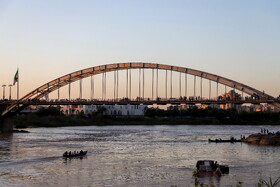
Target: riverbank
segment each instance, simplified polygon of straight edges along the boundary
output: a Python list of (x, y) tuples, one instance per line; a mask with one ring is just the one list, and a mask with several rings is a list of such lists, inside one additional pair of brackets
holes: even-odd
[(245, 112), (239, 113), (233, 109), (224, 110), (211, 108), (203, 109), (193, 108), (185, 110), (179, 110), (177, 106), (169, 110), (163, 110), (156, 108), (149, 108), (145, 109), (145, 116), (109, 116), (105, 115), (103, 107), (96, 111), (86, 115), (82, 112), (76, 115), (67, 116), (60, 113), (58, 109), (54, 107), (49, 107), (47, 108), (42, 108), (36, 112), (14, 117), (14, 127), (18, 128), (35, 127), (51, 127), (74, 126), (89, 126), (96, 125), (94, 126), (113, 125), (280, 125), (280, 113), (270, 112), (257, 112), (249, 113)]
[(256, 145), (275, 145), (280, 146), (280, 135), (274, 135), (258, 134), (253, 134), (249, 136), (248, 136), (245, 141), (246, 143)]
[(112, 117), (99, 115), (95, 116), (88, 117), (82, 116), (60, 116), (62, 115), (54, 116), (40, 116), (34, 114), (30, 115), (22, 116), (17, 116), (14, 120), (14, 128), (41, 127), (51, 127), (74, 126), (89, 126), (93, 125), (97, 126), (112, 125), (279, 125), (279, 122), (263, 121), (256, 121), (252, 120), (252, 121), (247, 120), (247, 121), (234, 120), (226, 118), (224, 119), (219, 119), (212, 117), (149, 117), (145, 116), (123, 117)]

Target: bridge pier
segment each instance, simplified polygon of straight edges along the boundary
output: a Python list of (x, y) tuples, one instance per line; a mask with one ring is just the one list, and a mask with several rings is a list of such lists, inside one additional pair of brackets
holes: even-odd
[(0, 118), (0, 133), (9, 133), (13, 132), (14, 122), (12, 118), (8, 117), (5, 118), (1, 117)]

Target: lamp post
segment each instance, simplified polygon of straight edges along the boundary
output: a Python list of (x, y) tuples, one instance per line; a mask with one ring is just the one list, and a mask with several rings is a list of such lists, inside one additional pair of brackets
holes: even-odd
[(9, 86), (9, 100), (11, 100), (11, 87), (14, 85), (11, 84), (7, 86)]
[(6, 85), (2, 85), (3, 89), (3, 101), (5, 98), (5, 89)]

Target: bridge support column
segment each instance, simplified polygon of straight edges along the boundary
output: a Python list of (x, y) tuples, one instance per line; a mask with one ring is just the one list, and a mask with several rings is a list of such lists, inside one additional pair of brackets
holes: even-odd
[(142, 82), (143, 86), (142, 87), (143, 97), (143, 101), (145, 97), (144, 93), (145, 95), (145, 71), (144, 70), (146, 69), (143, 68), (143, 78), (142, 76), (143, 80), (143, 84)]
[(167, 81), (168, 83), (167, 78), (168, 74), (167, 73), (167, 69), (166, 71), (166, 75), (165, 79), (166, 77), (165, 83), (166, 81), (165, 88), (165, 97), (167, 100)]
[(129, 69), (129, 99), (132, 99), (131, 94), (131, 69)]
[(79, 86), (80, 84), (80, 89), (79, 98), (82, 99), (82, 79), (80, 79), (79, 84), (80, 82)]
[(185, 73), (185, 96), (187, 99), (187, 73)]
[(13, 132), (14, 123), (12, 119), (10, 118), (0, 118), (0, 133), (9, 133)]
[(227, 97), (226, 95), (227, 93), (227, 88), (225, 84), (225, 101)]
[(172, 93), (173, 95), (172, 89), (173, 85), (172, 84), (173, 79), (172, 81), (172, 69), (170, 72), (170, 98), (174, 97), (173, 96)]
[(114, 101), (116, 101), (116, 71), (114, 71)]
[(180, 92), (179, 97), (180, 99), (182, 97), (181, 90), (181, 73), (180, 71), (179, 84), (180, 84), (179, 89), (179, 94)]
[(218, 98), (216, 98), (218, 101), (219, 96), (218, 93), (218, 88), (219, 90), (218, 85), (219, 84), (217, 80), (216, 93), (216, 97)]
[(196, 96), (196, 76), (194, 76), (194, 99)]
[(126, 69), (126, 98), (129, 98), (129, 93), (128, 95), (129, 91), (129, 76), (128, 69)]
[(158, 93), (158, 68), (157, 70), (157, 76), (156, 89), (156, 98), (157, 100), (159, 96)]
[(91, 77), (91, 100), (93, 100), (94, 96), (94, 80), (92, 75)]
[(68, 95), (69, 97), (68, 96), (70, 102), (71, 100), (71, 83), (70, 81), (68, 88)]
[(117, 75), (116, 79), (117, 77), (116, 82), (116, 99), (118, 100), (119, 97), (118, 96), (119, 91), (118, 93), (119, 87), (118, 88), (119, 84), (119, 71), (117, 71), (117, 73), (116, 77)]
[(138, 84), (139, 83), (138, 87), (139, 86), (138, 90), (139, 94), (138, 92), (139, 101), (141, 98), (141, 70), (139, 67), (139, 75), (138, 82), (139, 80)]
[(211, 98), (211, 80), (209, 80), (209, 101)]
[(202, 80), (202, 74), (201, 76), (201, 80), (200, 87), (201, 85), (200, 92), (200, 100), (202, 100), (202, 97), (203, 93), (202, 95), (203, 91), (203, 87), (202, 83), (203, 85)]
[(154, 69), (152, 69), (152, 98), (150, 99), (154, 100)]

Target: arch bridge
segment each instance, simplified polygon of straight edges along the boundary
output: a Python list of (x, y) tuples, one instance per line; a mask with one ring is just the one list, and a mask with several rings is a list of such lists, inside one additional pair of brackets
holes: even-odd
[[(162, 64), (134, 62), (135, 63), (120, 63), (97, 66), (80, 70), (60, 77), (49, 82), (35, 89), (10, 105), (3, 111), (1, 115), (4, 116), (8, 115), (11, 111), (15, 111), (16, 109), (21, 110), (31, 104), (44, 104), (44, 102), (39, 102), (42, 98), (52, 92), (57, 91), (58, 93), (58, 100), (56, 100), (56, 104), (61, 104), (65, 105), (70, 104), (137, 104), (141, 103), (152, 104), (161, 104), (174, 103), (178, 104), (187, 103), (192, 104), (190, 100), (186, 101), (187, 93), (187, 75), (191, 75), (194, 76), (194, 98), (196, 95), (196, 77), (201, 78), (201, 101), (202, 99), (202, 79), (206, 79), (209, 80), (209, 88), (211, 91), (211, 86), (210, 82), (212, 81), (217, 83), (217, 98), (218, 96), (218, 84), (221, 84), (234, 90), (238, 90), (243, 94), (244, 93), (249, 95), (258, 99), (257, 103), (263, 102), (272, 103), (275, 107), (280, 108), (280, 105), (275, 98), (263, 92), (244, 84), (221, 76), (189, 68)], [(89, 77), (99, 74), (103, 74), (102, 81), (102, 99), (99, 101), (94, 100), (92, 96), (90, 102), (78, 101), (75, 103), (71, 100), (70, 95), (71, 83)], [(118, 93), (119, 79), (118, 72), (121, 70), (126, 70), (126, 98), (131, 98), (125, 102), (121, 102), (118, 98)], [(139, 69), (139, 93), (136, 100), (132, 102), (131, 95), (131, 69)], [(152, 97), (148, 99), (144, 99), (144, 82), (144, 69), (152, 69)], [(114, 98), (109, 101), (103, 96), (106, 95), (106, 73), (114, 71)], [(176, 101), (172, 100), (172, 72), (180, 72), (180, 77), (179, 90), (182, 99)], [(165, 85), (165, 100), (158, 97), (159, 83), (158, 70), (166, 70)], [(69, 84), (69, 99), (61, 101), (59, 98), (59, 89)], [(185, 93), (182, 95), (181, 80), (182, 82), (181, 74), (185, 74)], [(218, 100), (214, 101), (210, 100), (210, 90), (208, 102), (197, 101), (193, 101), (193, 103), (226, 103)], [(170, 71), (170, 86), (170, 90), (167, 90), (167, 71)], [(251, 103), (254, 101), (226, 101), (229, 103), (231, 102), (236, 103)], [(171, 100), (167, 100), (167, 91), (170, 91), (170, 96)], [(45, 102), (45, 104), (53, 104), (50, 102)], [(142, 77), (140, 76), (142, 69)], [(142, 80), (142, 88), (141, 85), (141, 78)]]

